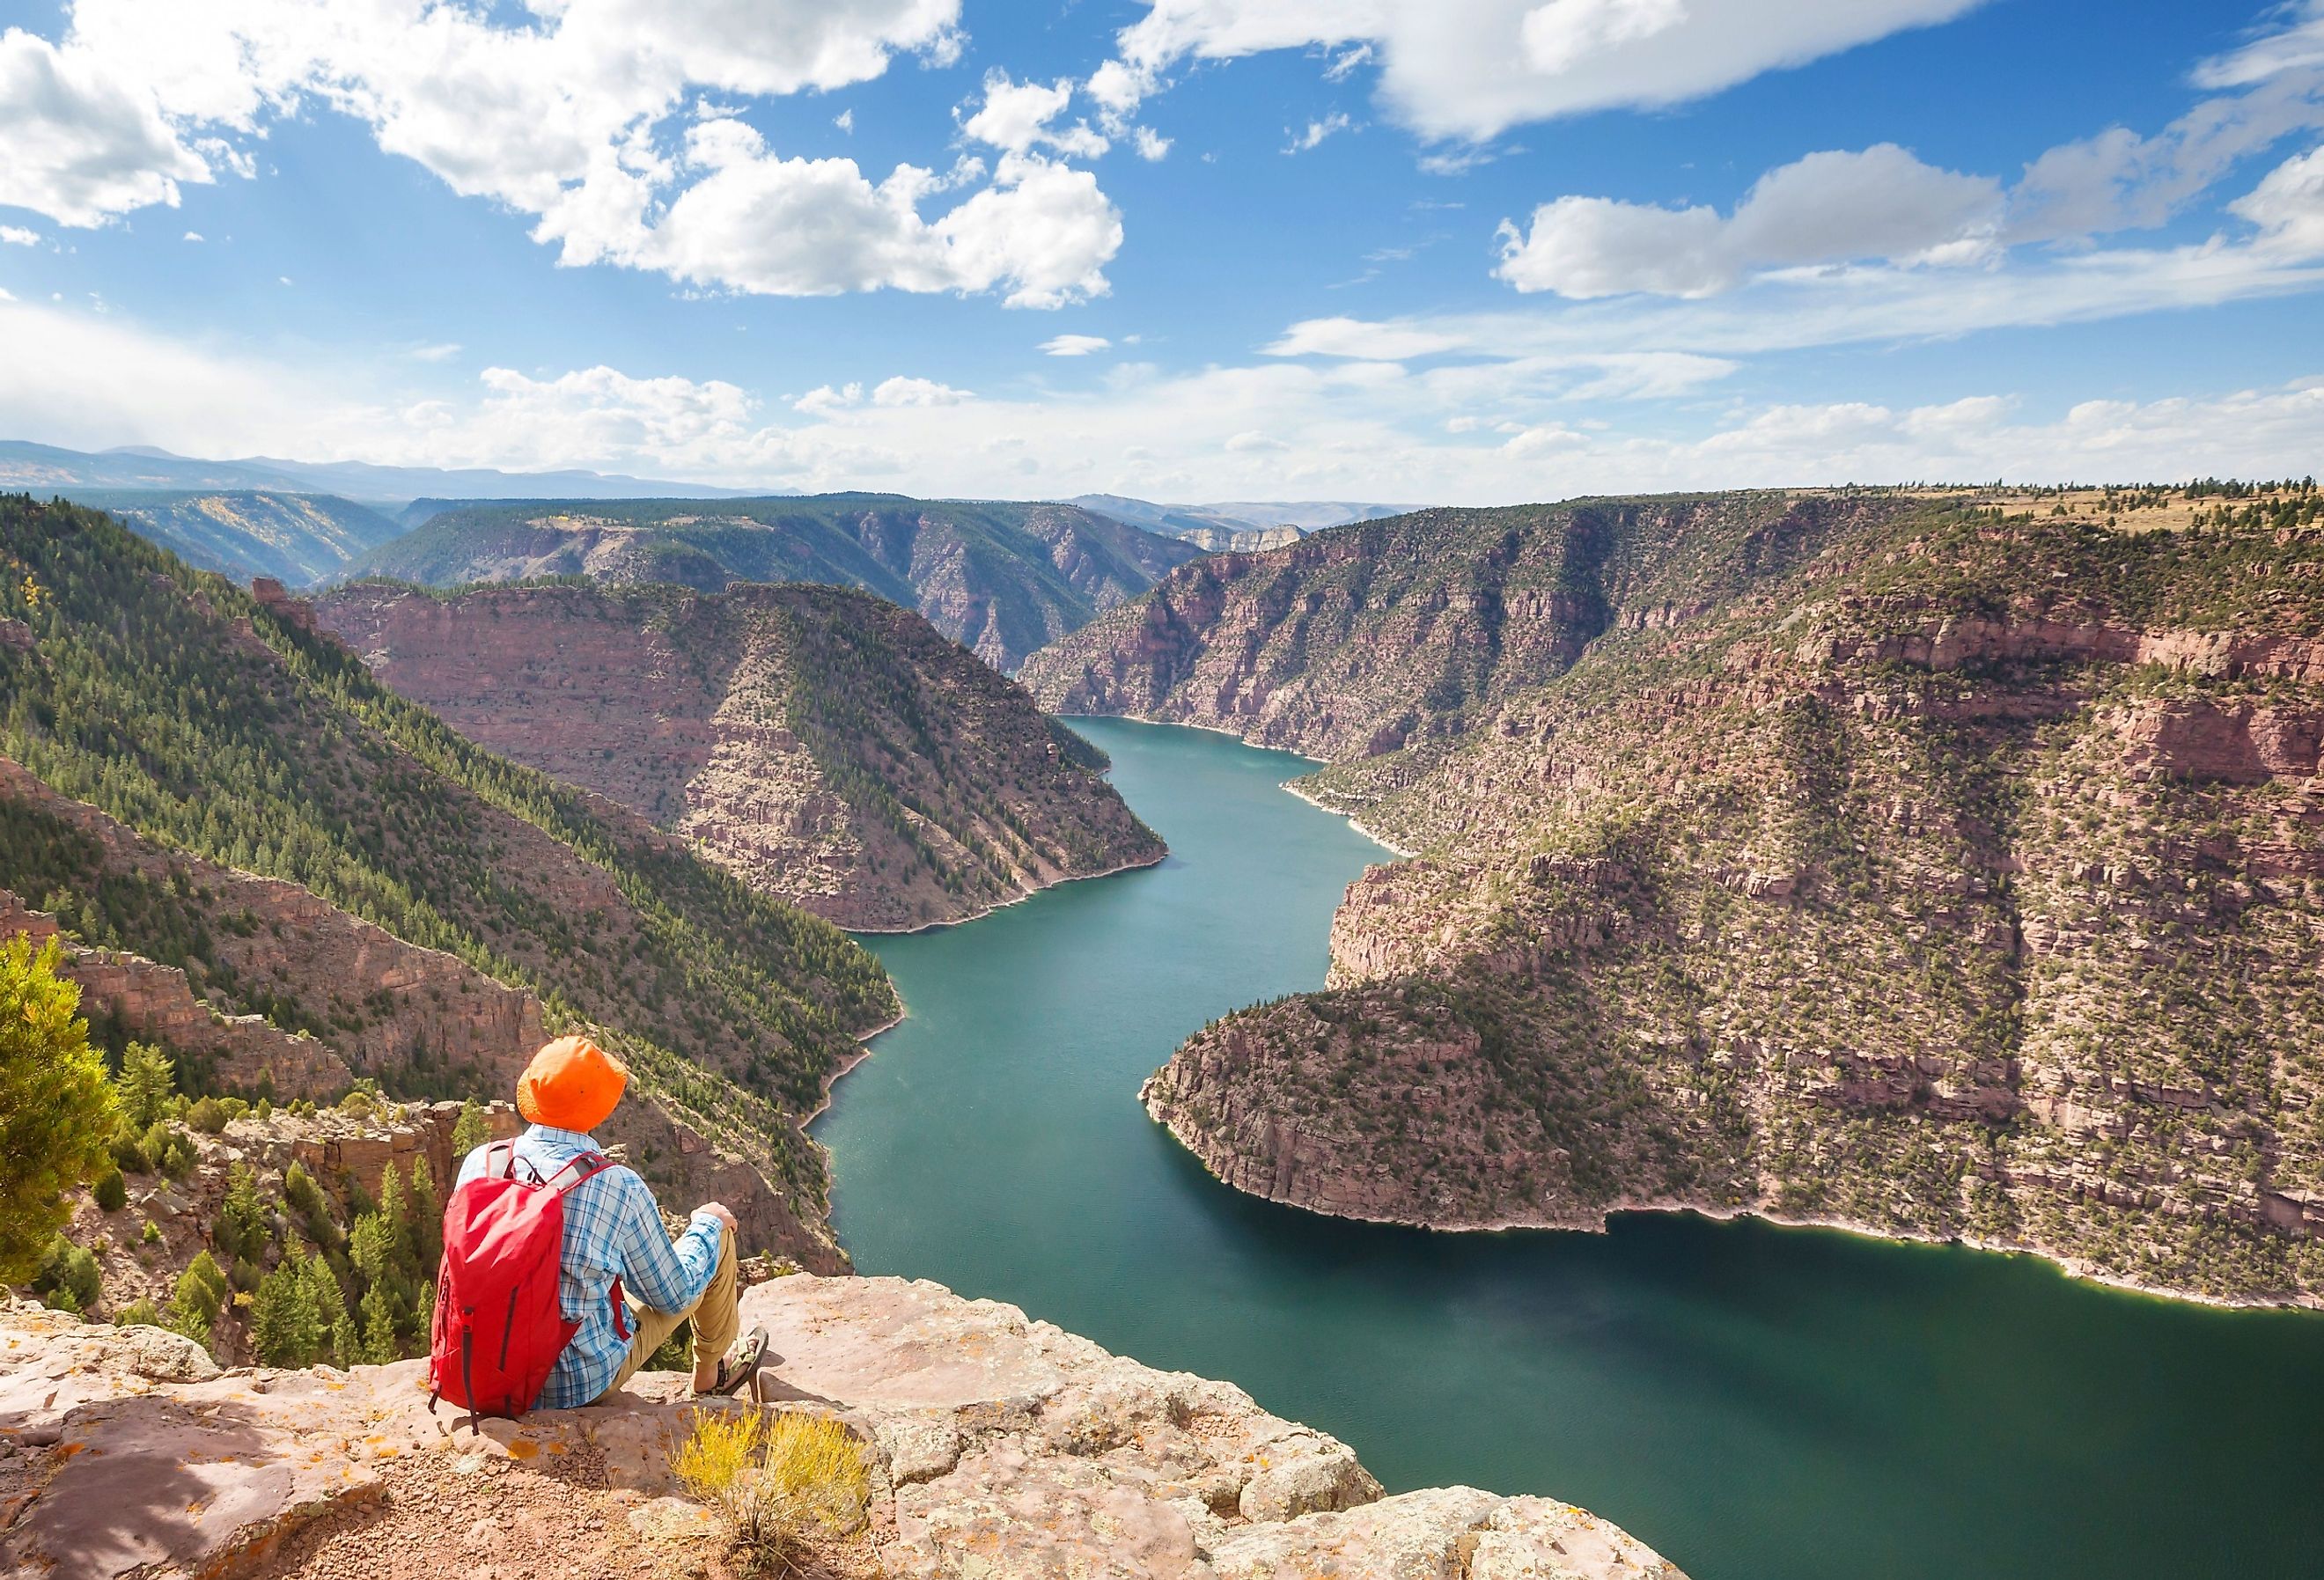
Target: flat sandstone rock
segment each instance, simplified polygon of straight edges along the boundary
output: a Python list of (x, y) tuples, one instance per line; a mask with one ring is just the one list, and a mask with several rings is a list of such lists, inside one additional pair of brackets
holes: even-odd
[[(1344, 1444), (1267, 1413), (1232, 1385), (1143, 1367), (1003, 1304), (966, 1300), (926, 1281), (798, 1275), (749, 1289), (743, 1316), (771, 1335), (766, 1394), (778, 1407), (834, 1416), (859, 1433), (872, 1467), (874, 1501), (864, 1562), (889, 1575), (1225, 1580), (1683, 1580), (1679, 1572), (1621, 1531), (1563, 1503), (1454, 1488), (1387, 1497)], [(690, 1410), (679, 1375), (652, 1372), (613, 1403), (469, 1428), (449, 1407), (429, 1409), (421, 1363), (303, 1372), (215, 1369), (194, 1345), (154, 1329), (106, 1329), (22, 1305), (0, 1308), (0, 1559), (12, 1572), (72, 1580), (236, 1575), (274, 1563), (324, 1514), (340, 1529), (394, 1499), (402, 1461), (466, 1467), (586, 1462), (614, 1495), (637, 1500), (636, 1528), (695, 1527), (673, 1494), (667, 1456)]]

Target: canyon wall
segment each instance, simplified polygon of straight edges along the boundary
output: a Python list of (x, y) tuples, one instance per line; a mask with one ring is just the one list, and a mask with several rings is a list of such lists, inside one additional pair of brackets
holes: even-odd
[(1091, 753), (1041, 717), (1019, 689), (909, 612), (864, 594), (809, 586), (737, 587), (723, 594), (563, 587), (480, 589), (450, 596), (364, 583), (324, 596), (312, 606), (320, 624), (356, 651), (380, 679), (492, 751), (611, 799), (678, 836), (759, 890), (854, 929), (894, 929), (966, 919), (1055, 882), (1160, 860), (1163, 847), (1103, 779)]
[[(2317, 1304), (2324, 1289), (2324, 788), (2315, 777), (2324, 725), (2324, 534), (2313, 530), (2126, 533), (1896, 496), (1588, 504), (1611, 536), (1543, 572), (1602, 618), (1563, 668), (1520, 684), (1499, 659), (1462, 698), (1429, 698), (1416, 671), (1337, 712), (1333, 677), (1397, 664), (1333, 647), (1250, 707), (1209, 683), (1120, 690), (1154, 670), (1147, 636), (1195, 580), (1189, 571), (1114, 618), (1119, 663), (1062, 650), (1027, 667), (1039, 692), (1066, 659), (1094, 703), (1194, 715), (1335, 755), (1298, 788), (1416, 854), (1354, 884), (1334, 922), (1331, 988), (1231, 1016), (1193, 1039), (1147, 1086), (1148, 1107), (1229, 1184), (1315, 1211), (1446, 1226), (1600, 1226), (1610, 1211), (1688, 1206), (2034, 1250), (2089, 1274), (2211, 1299)], [(1171, 661), (1169, 673), (1206, 676), (1282, 639), (1249, 610)], [(1233, 579), (1274, 587), (1273, 609), (1308, 607), (1299, 555), (1330, 569), (1329, 531)], [(1489, 651), (1540, 652), (1572, 630), (1547, 612)], [(1365, 732), (1399, 704), (1422, 722), (1400, 748)], [(1480, 570), (1403, 574), (1443, 618), (1442, 588)], [(1403, 593), (1356, 628), (1392, 631)]]

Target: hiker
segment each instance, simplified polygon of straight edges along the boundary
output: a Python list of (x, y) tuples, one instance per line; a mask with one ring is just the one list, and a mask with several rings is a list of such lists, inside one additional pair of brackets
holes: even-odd
[(681, 1324), (692, 1319), (693, 1389), (698, 1396), (733, 1393), (755, 1373), (766, 1343), (762, 1329), (738, 1345), (737, 1224), (730, 1209), (715, 1202), (696, 1208), (687, 1231), (671, 1240), (650, 1188), (634, 1170), (607, 1160), (588, 1133), (611, 1115), (627, 1084), (627, 1068), (586, 1038), (567, 1035), (541, 1047), (518, 1082), (517, 1107), (530, 1127), (518, 1137), (477, 1148), (465, 1159), (447, 1205), (431, 1368), (438, 1393), (477, 1415), (587, 1406), (621, 1389)]

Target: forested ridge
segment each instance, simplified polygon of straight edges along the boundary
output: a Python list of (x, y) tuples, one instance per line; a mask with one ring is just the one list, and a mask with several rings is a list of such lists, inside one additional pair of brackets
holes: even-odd
[(908, 609), (861, 590), (803, 583), (742, 584), (712, 594), (669, 585), (605, 587), (563, 577), (444, 593), (374, 579), (337, 589), (314, 601), (315, 616), (399, 693), (431, 709), (472, 741), (625, 806), (764, 892), (850, 927), (890, 930), (964, 919), (1050, 882), (1160, 858), (1162, 846), (1102, 778), (1101, 756), (1040, 713), (1019, 687)]
[[(347, 651), (212, 574), (195, 571), (97, 513), (20, 495), (0, 498), (0, 689), (5, 690), (0, 747), (59, 792), (90, 803), (148, 836), (224, 864), (290, 881), (409, 941), (452, 952), (484, 973), (538, 993), (554, 1022), (589, 1022), (619, 1044), (646, 1081), (700, 1113), (741, 1116), (771, 1149), (793, 1186), (822, 1200), (822, 1162), (780, 1117), (805, 1110), (854, 1035), (895, 1013), (894, 995), (877, 963), (833, 926), (763, 896), (641, 824), (578, 791), (475, 747), (426, 711), (383, 688)], [(199, 950), (202, 928), (226, 925), (152, 898), (112, 908), (121, 945), (165, 956)], [(48, 860), (18, 849), (39, 901), (70, 852)], [(18, 819), (9, 845), (37, 844), (35, 823)]]

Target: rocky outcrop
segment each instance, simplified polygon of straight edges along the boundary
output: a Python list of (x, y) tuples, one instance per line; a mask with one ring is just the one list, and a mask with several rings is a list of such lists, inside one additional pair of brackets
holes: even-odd
[[(1456, 1487), (1387, 1496), (1343, 1443), (1267, 1413), (1231, 1385), (1148, 1369), (1001, 1304), (964, 1300), (934, 1284), (799, 1275), (747, 1289), (743, 1319), (770, 1333), (764, 1407), (836, 1418), (858, 1437), (873, 1475), (869, 1528), (823, 1555), (836, 1574), (896, 1576), (1005, 1575), (1023, 1580), (1262, 1580), (1330, 1575), (1344, 1580), (1683, 1580), (1677, 1570), (1632, 1537), (1569, 1504)], [(416, 1363), (339, 1372), (218, 1372), (195, 1345), (157, 1330), (88, 1328), (22, 1307), (0, 1316), (0, 1557), (55, 1580), (314, 1573), (350, 1552), (383, 1566), (416, 1541), (433, 1566), (587, 1560), (596, 1572), (689, 1567), (713, 1556), (703, 1512), (675, 1499), (668, 1453), (690, 1425), (672, 1373), (644, 1373), (632, 1393), (595, 1408), (467, 1427), (451, 1410), (429, 1411)]]
[(1218, 527), (1189, 527), (1172, 531), (1169, 535), (1213, 553), (1261, 553), (1295, 544), (1305, 535), (1298, 527), (1286, 525), (1274, 527), (1239, 529)]
[(569, 575), (608, 583), (665, 583), (714, 593), (738, 582), (809, 582), (862, 589), (923, 614), (937, 630), (1003, 671), (1014, 670), (1028, 652), (1142, 591), (1169, 569), (1200, 555), (1197, 549), (1068, 504), (924, 501), (873, 494), (755, 500), (536, 503), (455, 507), (374, 552), (361, 571), (438, 587)]
[(15, 894), (0, 889), (0, 938), (23, 934), (40, 947), (55, 938), (61, 951), (60, 972), (81, 987), (80, 1013), (200, 1063), (210, 1082), (229, 1092), (269, 1095), (282, 1101), (336, 1098), (355, 1078), (345, 1060), (318, 1039), (283, 1031), (259, 1014), (226, 1014), (195, 995), (185, 972), (126, 952), (88, 949), (62, 936), (54, 915), (28, 910)]
[(855, 929), (897, 929), (964, 919), (1058, 881), (1160, 860), (1164, 849), (1104, 781), (1090, 751), (1041, 717), (1021, 690), (908, 612), (865, 594), (807, 586), (739, 587), (721, 595), (567, 587), (481, 589), (447, 597), (381, 584), (357, 584), (311, 605), (322, 624), (361, 655), (379, 679), (492, 751), (605, 796), (677, 834), (760, 890)]
[[(2207, 1299), (2324, 1304), (2324, 1066), (2311, 1047), (2324, 1012), (2324, 795), (2317, 776), (2324, 727), (2324, 531), (2118, 534), (2081, 522), (2000, 517), (1947, 501), (1802, 501), (1772, 514), (1751, 500), (1592, 504), (1611, 534), (1565, 595), (1609, 616), (1567, 665), (1431, 724), (1399, 749), (1341, 727), (1291, 729), (1339, 759), (1299, 788), (1416, 854), (1353, 884), (1334, 921), (1330, 990), (1232, 1016), (1194, 1038), (1146, 1086), (1148, 1108), (1228, 1183), (1314, 1211), (1451, 1227), (1600, 1225), (1610, 1212), (1683, 1206), (2035, 1251), (2086, 1274)], [(1337, 645), (1274, 682), (1314, 719), (1342, 718), (1327, 684), (1373, 657)], [(1425, 607), (1479, 569), (1433, 564), (1400, 576)], [(1488, 557), (1500, 513), (1477, 513), (1480, 531), (1446, 535), (1444, 551)], [(1231, 582), (1282, 581), (1330, 532)], [(1204, 676), (1240, 650), (1232, 633), (1179, 668)], [(1153, 623), (1192, 570), (1116, 619)], [(1150, 623), (1115, 648), (1135, 678)]]
[[(218, 921), (188, 993), (239, 1004), (266, 1004), (322, 1045), (323, 1056), (356, 1073), (391, 1080), (417, 1067), (462, 1076), (505, 1069), (511, 1058), (528, 1058), (546, 1037), (540, 1004), (532, 994), (495, 981), (447, 953), (415, 946), (342, 910), (300, 885), (224, 867), (157, 845), (94, 808), (58, 794), (14, 762), (0, 757), (0, 800), (80, 833), (96, 859), (83, 889), (101, 875), (126, 880), (142, 889), (188, 894), (190, 908)], [(198, 1018), (146, 964), (85, 978), (120, 983), (125, 1026), (143, 1026), (177, 1050), (202, 1054)], [(56, 921), (26, 915), (22, 920), (37, 930), (53, 930)], [(239, 1036), (256, 1043), (264, 1036), (244, 1022)], [(280, 1097), (320, 1095), (304, 1089)]]
[[(281, 1201), (284, 1178), (296, 1163), (322, 1191), (332, 1228), (342, 1236), (352, 1224), (351, 1202), (379, 1202), (388, 1169), (409, 1188), (423, 1163), (439, 1202), (461, 1162), (452, 1141), (465, 1105), (459, 1103), (401, 1104), (357, 1101), (301, 1113), (284, 1106), (240, 1113), (213, 1135), (177, 1127), (193, 1145), (197, 1163), (180, 1178), (144, 1171), (124, 1175), (125, 1206), (118, 1214), (104, 1213), (88, 1190), (76, 1194), (64, 1234), (69, 1242), (91, 1250), (98, 1264), (101, 1297), (87, 1309), (93, 1320), (115, 1319), (142, 1299), (169, 1310), (179, 1276), (205, 1251), (227, 1269), (254, 1250), (220, 1244), (217, 1230), (233, 1178), (246, 1169), (261, 1201)], [(229, 1363), (251, 1359), (250, 1308), (239, 1306), (214, 1327), (208, 1342), (215, 1357)], [(479, 1104), (488, 1136), (496, 1139), (517, 1133), (524, 1125), (512, 1104)]]

